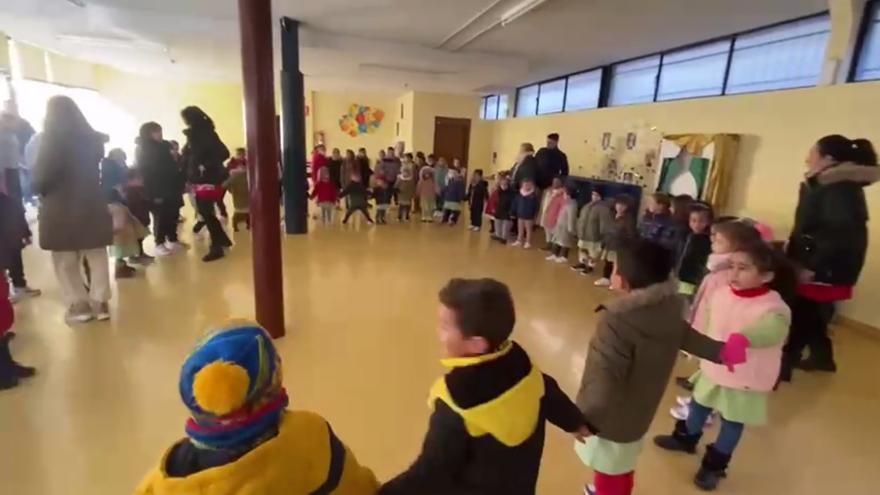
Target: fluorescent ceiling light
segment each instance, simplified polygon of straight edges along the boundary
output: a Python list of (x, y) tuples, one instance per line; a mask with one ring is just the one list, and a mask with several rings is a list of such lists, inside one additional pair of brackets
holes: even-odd
[(524, 1), (504, 13), (501, 17), (501, 25), (505, 27), (523, 15), (527, 14), (547, 1), (548, 0), (524, 0)]
[(140, 39), (105, 37), (94, 37), (78, 35), (60, 34), (56, 38), (61, 42), (85, 46), (118, 49), (155, 51), (168, 52), (168, 48), (162, 44), (146, 40)]

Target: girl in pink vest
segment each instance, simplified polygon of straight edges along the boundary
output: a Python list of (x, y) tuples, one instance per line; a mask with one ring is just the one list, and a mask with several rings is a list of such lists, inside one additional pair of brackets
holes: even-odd
[(740, 439), (745, 425), (764, 425), (767, 421), (767, 397), (775, 386), (781, 365), (782, 349), (789, 332), (790, 311), (780, 295), (767, 286), (773, 281), (778, 264), (776, 254), (763, 241), (740, 247), (730, 257), (729, 286), (716, 290), (708, 301), (706, 334), (715, 339), (725, 341), (731, 338), (748, 340), (747, 362), (733, 370), (704, 361), (693, 379), (694, 389), (687, 420), (677, 422), (673, 434), (655, 437), (655, 444), (664, 449), (691, 453), (695, 452), (708, 416), (716, 409), (721, 415), (721, 429), (715, 443), (708, 446), (694, 482), (702, 490), (714, 490), (721, 479), (726, 477), (726, 470), (732, 454)]

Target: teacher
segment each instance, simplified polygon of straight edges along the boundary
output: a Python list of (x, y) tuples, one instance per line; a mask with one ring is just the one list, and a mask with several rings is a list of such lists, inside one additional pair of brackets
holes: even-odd
[[(870, 141), (863, 139), (852, 140), (840, 135), (829, 135), (818, 140), (810, 150), (806, 160), (807, 172), (801, 185), (793, 230), (787, 244), (787, 256), (799, 266), (800, 280), (797, 296), (793, 304), (791, 332), (783, 360), (782, 380), (790, 380), (792, 368), (813, 371), (836, 372), (832, 343), (828, 336), (828, 326), (834, 314), (836, 302), (850, 299), (864, 264), (868, 245), (868, 208), (863, 188), (880, 180), (876, 153)], [(802, 351), (808, 347), (811, 353), (807, 359), (802, 360)]]

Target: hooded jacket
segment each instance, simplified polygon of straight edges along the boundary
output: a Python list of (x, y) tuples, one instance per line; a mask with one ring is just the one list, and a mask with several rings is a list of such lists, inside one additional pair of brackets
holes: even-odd
[(801, 185), (794, 225), (789, 241), (788, 256), (796, 262), (815, 273), (815, 282), (841, 286), (855, 286), (864, 264), (868, 243), (867, 223), (868, 219), (868, 209), (863, 188), (880, 180), (880, 167), (859, 165), (846, 162), (834, 166), (804, 181)]
[(386, 495), (427, 493), (457, 495), (529, 495), (534, 494), (544, 444), (545, 420), (570, 433), (585, 425), (584, 419), (573, 403), (562, 393), (554, 379), (544, 374), (532, 364), (526, 352), (516, 343), (508, 342), (497, 352), (472, 358), (443, 359), (443, 364), (452, 370), (436, 382), (430, 392), (429, 405), (434, 409), (421, 453), (410, 468), (384, 485), (379, 493)]

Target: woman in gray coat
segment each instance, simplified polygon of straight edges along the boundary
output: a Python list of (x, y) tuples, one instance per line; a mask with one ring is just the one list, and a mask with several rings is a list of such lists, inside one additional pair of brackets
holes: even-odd
[[(105, 320), (110, 318), (108, 303), (111, 295), (106, 247), (112, 243), (112, 222), (106, 202), (100, 186), (99, 167), (107, 137), (93, 130), (73, 100), (65, 96), (55, 96), (48, 101), (44, 130), (33, 172), (33, 189), (41, 198), (39, 214), (39, 239), (41, 248), (52, 252), (53, 265), (68, 308), (65, 317), (68, 323), (82, 323), (94, 319)], [(89, 289), (81, 271), (83, 260), (88, 264), (90, 274)]]

